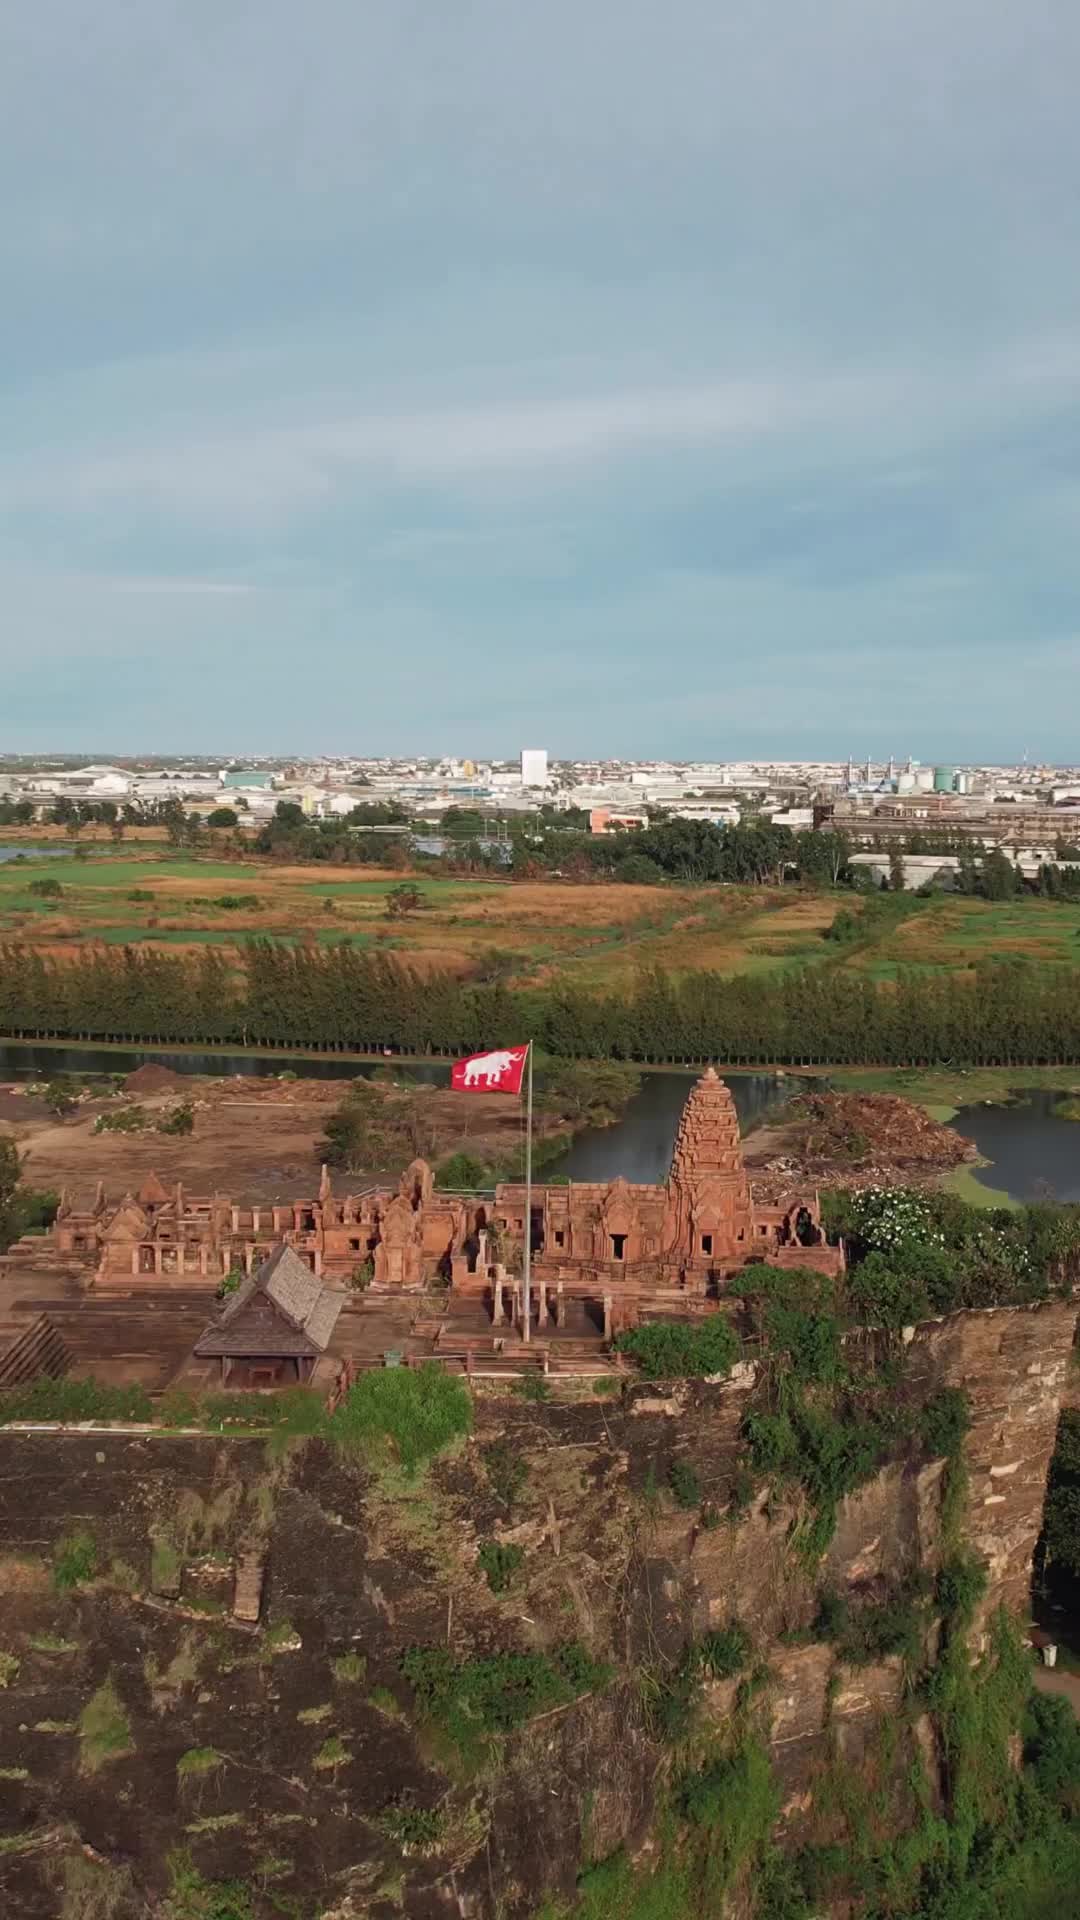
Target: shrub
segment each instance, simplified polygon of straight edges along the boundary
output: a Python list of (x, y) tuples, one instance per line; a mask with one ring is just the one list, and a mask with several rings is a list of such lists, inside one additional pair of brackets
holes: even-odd
[(241, 1881), (207, 1881), (195, 1867), (187, 1851), (174, 1849), (167, 1857), (170, 1886), (166, 1910), (170, 1920), (255, 1920), (251, 1893)]
[(897, 1422), (889, 1415), (861, 1409), (857, 1404), (835, 1407), (805, 1400), (795, 1393), (787, 1411), (775, 1414), (752, 1411), (743, 1422), (743, 1432), (752, 1465), (759, 1474), (796, 1480), (802, 1486), (815, 1513), (802, 1535), (801, 1545), (807, 1557), (814, 1558), (828, 1545), (834, 1531), (837, 1503), (874, 1474), (896, 1436)]
[(827, 1642), (837, 1642), (846, 1634), (850, 1620), (850, 1605), (848, 1599), (833, 1588), (823, 1588), (819, 1594), (817, 1611), (810, 1630), (811, 1638)]
[(497, 1441), (482, 1448), (481, 1458), (489, 1483), (496, 1496), (508, 1506), (512, 1505), (522, 1490), (528, 1477), (528, 1469), (525, 1462), (506, 1442)]
[(412, 1686), (420, 1713), (444, 1730), (465, 1759), (476, 1758), (484, 1737), (509, 1733), (546, 1710), (566, 1703), (607, 1682), (610, 1670), (595, 1661), (575, 1642), (546, 1653), (503, 1653), (458, 1663), (445, 1647), (415, 1647), (402, 1656), (402, 1672)]
[(818, 1384), (834, 1384), (840, 1379), (843, 1368), (839, 1321), (830, 1313), (807, 1311), (772, 1300), (765, 1313), (765, 1329), (770, 1347), (786, 1355), (793, 1375), (800, 1382)]
[(94, 1578), (98, 1564), (98, 1550), (93, 1536), (86, 1530), (77, 1530), (65, 1536), (58, 1542), (54, 1553), (53, 1572), (53, 1584), (59, 1591), (68, 1590)]
[(659, 864), (647, 855), (630, 853), (615, 865), (613, 879), (629, 884), (646, 885), (660, 885), (666, 882), (667, 876)]
[(146, 1130), (150, 1123), (149, 1115), (144, 1109), (136, 1105), (131, 1105), (98, 1115), (94, 1122), (92, 1130), (93, 1134), (112, 1133), (132, 1133)]
[(516, 1382), (513, 1389), (517, 1396), (532, 1403), (540, 1403), (549, 1400), (551, 1390), (547, 1379), (543, 1374), (536, 1372), (529, 1372)]
[(369, 1371), (350, 1388), (329, 1422), (330, 1435), (344, 1450), (359, 1453), (377, 1464), (395, 1457), (409, 1477), (471, 1429), (473, 1402), (465, 1385), (433, 1362), (418, 1369), (394, 1368)]
[(194, 1110), (190, 1102), (185, 1102), (173, 1109), (158, 1121), (157, 1130), (160, 1134), (174, 1136), (187, 1136), (194, 1132)]
[(80, 1760), (84, 1771), (96, 1772), (108, 1761), (130, 1751), (132, 1746), (130, 1725), (110, 1675), (89, 1700), (80, 1717), (79, 1734), (82, 1742)]
[(77, 1097), (65, 1083), (58, 1081), (48, 1083), (43, 1097), (49, 1111), (61, 1119), (75, 1111), (78, 1105)]
[(942, 1614), (953, 1630), (959, 1631), (968, 1625), (987, 1588), (987, 1572), (984, 1564), (973, 1555), (962, 1553), (956, 1555), (944, 1564), (938, 1574), (935, 1589), (936, 1600)]
[(331, 1669), (334, 1679), (343, 1684), (355, 1684), (363, 1682), (366, 1676), (367, 1662), (365, 1657), (353, 1649), (331, 1660)]
[(708, 1632), (691, 1650), (689, 1657), (693, 1669), (714, 1679), (731, 1678), (744, 1668), (752, 1650), (752, 1639), (740, 1622), (733, 1620), (725, 1628)]
[(1070, 1702), (1058, 1696), (1048, 1696), (1033, 1692), (1028, 1701), (1022, 1729), (1024, 1743), (1023, 1756), (1026, 1767), (1041, 1792), (1057, 1800), (1067, 1796), (1073, 1804), (1080, 1785), (1080, 1726)]
[(512, 1576), (524, 1560), (524, 1550), (518, 1545), (487, 1541), (481, 1545), (478, 1555), (479, 1564), (485, 1573), (491, 1592), (501, 1593), (511, 1584)]
[(788, 1415), (752, 1412), (744, 1420), (743, 1437), (747, 1443), (752, 1464), (756, 1472), (765, 1476), (788, 1471), (797, 1455), (798, 1443), (794, 1428)]
[(53, 877), (32, 879), (28, 884), (28, 891), (36, 896), (44, 898), (57, 898), (62, 896), (64, 890), (62, 884)]
[(412, 1853), (426, 1854), (436, 1850), (444, 1833), (445, 1819), (438, 1809), (416, 1807), (405, 1800), (389, 1804), (376, 1818), (376, 1825), (407, 1854)]
[(879, 1251), (871, 1252), (848, 1272), (846, 1287), (847, 1298), (853, 1317), (861, 1323), (897, 1329), (926, 1318), (931, 1310), (931, 1287), (938, 1294), (948, 1263), (941, 1249), (917, 1247), (887, 1254)]
[(313, 1759), (311, 1764), (316, 1771), (331, 1771), (336, 1774), (338, 1768), (349, 1761), (351, 1756), (345, 1742), (340, 1736), (334, 1735), (323, 1742)]
[(773, 1780), (768, 1752), (756, 1734), (746, 1734), (731, 1753), (684, 1778), (679, 1796), (680, 1811), (692, 1825), (709, 1829), (709, 1874), (714, 1895), (728, 1885), (740, 1868), (764, 1847), (779, 1811), (781, 1797)]
[(853, 1605), (849, 1599), (828, 1588), (822, 1591), (811, 1633), (818, 1639), (833, 1643), (840, 1659), (850, 1665), (867, 1665), (899, 1654), (912, 1666), (919, 1661), (925, 1628), (927, 1583), (919, 1576), (906, 1581), (882, 1598)]
[(182, 1754), (176, 1764), (177, 1777), (182, 1781), (220, 1771), (225, 1765), (224, 1756), (211, 1747), (189, 1749)]
[(21, 1666), (20, 1658), (5, 1650), (0, 1650), (0, 1690), (6, 1690), (17, 1681)]
[(959, 1455), (970, 1426), (970, 1413), (967, 1395), (963, 1389), (948, 1386), (927, 1402), (920, 1413), (918, 1425), (920, 1441), (930, 1459), (944, 1458), (953, 1459)]
[(436, 1169), (436, 1183), (439, 1188), (468, 1191), (472, 1192), (493, 1185), (493, 1171), (481, 1160), (465, 1151), (458, 1151), (441, 1161)]
[(635, 1359), (646, 1377), (655, 1379), (664, 1378), (726, 1376), (739, 1354), (739, 1341), (726, 1317), (717, 1311), (700, 1323), (649, 1323), (617, 1335), (615, 1346)]
[(701, 1484), (697, 1472), (688, 1462), (677, 1460), (670, 1465), (667, 1475), (668, 1486), (677, 1506), (685, 1510), (691, 1510), (700, 1506), (702, 1498)]

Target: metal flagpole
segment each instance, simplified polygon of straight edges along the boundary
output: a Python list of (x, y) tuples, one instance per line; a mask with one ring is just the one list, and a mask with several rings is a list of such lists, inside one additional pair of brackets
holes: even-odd
[(533, 1095), (533, 1068), (532, 1045), (530, 1040), (527, 1055), (527, 1098), (525, 1158), (525, 1199), (524, 1222), (523, 1285), (523, 1340), (530, 1341), (531, 1305), (531, 1221), (532, 1155)]

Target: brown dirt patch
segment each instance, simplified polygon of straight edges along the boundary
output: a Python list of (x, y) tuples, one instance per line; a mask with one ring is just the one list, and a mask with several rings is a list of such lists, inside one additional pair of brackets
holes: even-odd
[[(24, 1178), (34, 1186), (55, 1190), (66, 1187), (80, 1200), (88, 1201), (99, 1178), (115, 1199), (154, 1171), (167, 1186), (181, 1180), (190, 1193), (228, 1192), (238, 1203), (264, 1205), (313, 1192), (318, 1182), (319, 1147), (328, 1117), (347, 1093), (349, 1081), (288, 1081), (241, 1077), (209, 1079), (149, 1067), (169, 1076), (160, 1087), (126, 1084), (150, 1111), (167, 1110), (178, 1094), (191, 1100), (196, 1114), (193, 1135), (172, 1137), (152, 1129), (138, 1133), (92, 1133), (94, 1119), (115, 1104), (108, 1101), (88, 1103), (75, 1119), (60, 1123), (33, 1103), (23, 1103), (13, 1133), (25, 1158)], [(498, 1095), (465, 1095), (441, 1088), (410, 1088), (433, 1161), (460, 1149), (486, 1161), (515, 1151), (522, 1139), (521, 1103)], [(372, 1167), (334, 1176), (341, 1192), (381, 1178), (395, 1183), (407, 1153), (390, 1168)], [(387, 1099), (400, 1100), (403, 1088), (379, 1087)]]
[(40, 1559), (29, 1559), (10, 1554), (0, 1556), (0, 1591), (9, 1596), (41, 1593), (50, 1585), (50, 1575), (48, 1566)]

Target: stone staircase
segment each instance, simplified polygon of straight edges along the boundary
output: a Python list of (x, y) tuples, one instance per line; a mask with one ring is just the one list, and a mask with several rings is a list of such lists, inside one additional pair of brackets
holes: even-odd
[(265, 1567), (262, 1553), (251, 1551), (241, 1554), (236, 1564), (234, 1592), (232, 1610), (235, 1619), (252, 1624), (257, 1623), (260, 1616)]
[(24, 1321), (0, 1322), (0, 1390), (7, 1390), (27, 1384), (42, 1376), (59, 1378), (69, 1372), (71, 1357), (59, 1332), (46, 1313), (41, 1312)]

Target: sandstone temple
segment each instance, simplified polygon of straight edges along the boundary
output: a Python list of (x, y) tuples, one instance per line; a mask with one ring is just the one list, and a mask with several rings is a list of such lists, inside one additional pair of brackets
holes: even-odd
[[(287, 1203), (245, 1207), (224, 1194), (198, 1195), (148, 1176), (137, 1189), (111, 1200), (100, 1185), (91, 1203), (80, 1206), (65, 1192), (47, 1242), (27, 1236), (0, 1263), (8, 1299), (22, 1288), (27, 1300), (44, 1307), (52, 1284), (99, 1306), (112, 1299), (118, 1316), (182, 1306), (199, 1321), (188, 1349), (247, 1385), (308, 1377), (351, 1316), (331, 1312), (323, 1293), (368, 1309), (403, 1347), (422, 1320), (439, 1353), (478, 1342), (502, 1352), (523, 1335), (522, 1257), (527, 1230), (532, 1238), (531, 1338), (537, 1343), (573, 1332), (600, 1342), (645, 1317), (679, 1317), (708, 1310), (752, 1262), (837, 1272), (843, 1253), (825, 1242), (816, 1192), (793, 1192), (778, 1205), (757, 1203), (744, 1165), (735, 1106), (729, 1089), (710, 1067), (694, 1085), (682, 1114), (667, 1181), (653, 1186), (626, 1182), (533, 1186), (531, 1221), (525, 1222), (525, 1186), (508, 1182), (485, 1194), (436, 1191), (430, 1166), (417, 1159), (396, 1184), (338, 1196), (325, 1167), (316, 1193)], [(227, 1300), (219, 1320), (236, 1328), (229, 1337), (211, 1318), (214, 1294), (243, 1288), (245, 1337)], [(280, 1355), (259, 1356), (257, 1328), (280, 1326)], [(271, 1281), (283, 1248), (289, 1249), (290, 1299), (279, 1299), (282, 1275)], [(320, 1284), (299, 1315), (301, 1270)], [(311, 1340), (311, 1315), (329, 1331), (323, 1344)], [(416, 1302), (438, 1297), (438, 1313), (425, 1319)]]

